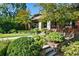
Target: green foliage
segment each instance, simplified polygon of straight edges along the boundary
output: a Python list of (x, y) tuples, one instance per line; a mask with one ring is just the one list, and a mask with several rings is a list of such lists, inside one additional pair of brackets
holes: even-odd
[[(13, 3), (13, 4), (10, 3), (10, 4), (8, 3), (8, 4), (3, 3), (3, 4), (0, 5), (0, 11), (1, 13), (0, 13), (0, 20), (1, 22), (0, 22), (0, 27), (4, 30), (4, 33), (8, 33), (8, 31), (10, 31), (11, 29), (16, 29), (17, 31), (18, 29), (21, 30), (21, 29), (24, 30), (26, 28), (24, 27), (24, 23), (26, 23), (26, 22), (28, 23), (29, 22), (29, 20), (27, 21), (28, 18), (29, 18), (29, 15), (28, 14), (30, 13), (28, 11), (26, 12), (26, 8), (27, 8), (26, 3), (23, 3), (21, 4), (20, 2), (19, 4)], [(12, 12), (8, 10), (9, 9), (11, 8), (12, 10), (14, 10), (14, 12)], [(18, 18), (19, 19), (18, 22), (16, 22), (17, 20), (16, 18)], [(22, 24), (23, 23), (23, 25), (18, 25), (18, 23)], [(16, 8), (16, 10), (14, 10)], [(14, 22), (15, 24), (13, 24)], [(3, 32), (1, 31), (1, 32)], [(26, 13), (27, 13), (27, 14)], [(26, 21), (26, 22), (25, 21)], [(16, 23), (15, 23), (16, 22)]]
[(35, 35), (32, 37), (36, 40), (39, 45), (41, 45), (41, 47), (46, 44), (45, 37), (45, 35)]
[(16, 33), (16, 29), (12, 29), (8, 32), (11, 33)]
[(30, 32), (32, 33), (36, 33), (40, 32), (38, 28), (34, 28), (36, 29), (31, 29)]
[(79, 41), (76, 41), (72, 43), (68, 46), (66, 46), (64, 45), (61, 49), (61, 50), (64, 54), (66, 56), (79, 56)]
[[(76, 8), (74, 8), (72, 4), (63, 4), (65, 3), (61, 4), (53, 4), (55, 3), (51, 4), (53, 3), (48, 4), (50, 3), (44, 4), (40, 4), (42, 3), (38, 4), (38, 6), (41, 6), (43, 8), (41, 12), (42, 15), (41, 20), (42, 22), (46, 20), (46, 21), (49, 20), (55, 22), (60, 25), (62, 26), (65, 25), (66, 21), (71, 21), (75, 20), (76, 21), (78, 19), (79, 11), (76, 10)], [(76, 5), (76, 4), (75, 3), (75, 5)], [(75, 10), (74, 11), (74, 9), (75, 9)]]
[(50, 33), (46, 36), (47, 40), (55, 42), (60, 42), (64, 41), (64, 36), (62, 35), (58, 32), (52, 32)]
[(44, 32), (46, 34), (50, 33), (50, 31), (46, 29), (42, 29), (40, 30), (37, 28), (30, 30), (31, 33), (39, 33)]
[(15, 24), (8, 21), (6, 21), (1, 24), (0, 25), (2, 29), (2, 31), (3, 29), (5, 33), (7, 33), (12, 29), (13, 29)]
[(0, 29), (0, 33), (3, 33), (4, 31), (1, 27)]
[(17, 13), (16, 20), (18, 23), (23, 23), (23, 24), (29, 20), (29, 12), (25, 10), (22, 9)]
[(18, 33), (28, 33), (30, 31), (28, 30), (18, 30)]
[(51, 31), (47, 29), (41, 29), (40, 31), (45, 33), (46, 34), (50, 33)]
[(32, 21), (29, 19), (29, 16), (30, 14), (28, 10), (20, 9), (22, 10), (19, 10), (18, 14), (17, 12), (16, 20), (15, 20), (17, 23), (24, 24), (25, 28), (25, 29), (29, 28), (30, 25), (28, 24)]
[[(0, 18), (1, 23), (0, 21), (0, 26), (2, 29), (2, 30), (0, 29), (0, 32), (7, 33), (9, 32), (7, 31), (10, 31), (12, 29), (21, 30), (30, 29), (31, 19), (30, 21), (31, 17), (30, 19), (30, 13), (27, 9), (26, 11), (27, 8), (26, 3), (21, 3), (23, 4), (19, 3), (19, 4), (14, 3), (10, 4), (12, 3), (8, 4), (4, 4), (6, 3), (0, 5), (0, 7), (1, 14), (0, 15), (1, 15)], [(42, 7), (41, 14), (42, 18), (41, 16), (39, 21), (44, 22), (46, 22), (50, 20), (50, 21), (55, 22), (59, 25), (62, 26), (64, 26), (66, 22), (67, 20), (67, 22), (78, 19), (79, 13), (78, 9), (73, 7), (74, 5), (77, 6), (79, 5), (77, 4), (72, 5), (74, 4), (66, 4), (62, 3), (64, 4), (61, 4), (57, 3), (59, 4), (51, 3), (42, 4), (44, 3), (40, 4), (36, 4), (39, 6), (37, 7)], [(8, 8), (10, 8), (14, 10), (15, 8), (17, 9), (13, 12), (9, 11)], [(16, 24), (12, 24), (15, 22), (16, 22)], [(2, 31), (3, 29), (5, 31)]]
[(0, 41), (0, 56), (6, 56), (7, 48), (10, 42), (11, 41), (6, 40), (8, 41)]
[(38, 43), (39, 41), (34, 39), (30, 37), (23, 37), (18, 39), (17, 39), (12, 42), (9, 46), (7, 51), (7, 55), (14, 56), (36, 56), (40, 55), (41, 47), (42, 46)]

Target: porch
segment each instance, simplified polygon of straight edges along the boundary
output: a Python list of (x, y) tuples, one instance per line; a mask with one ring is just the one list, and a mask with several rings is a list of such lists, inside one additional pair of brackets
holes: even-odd
[(79, 32), (78, 34), (79, 30), (79, 21), (72, 23), (74, 22), (69, 22), (67, 25), (63, 26), (63, 27), (59, 25), (55, 22), (48, 20), (50, 21), (44, 22), (38, 21), (41, 19), (39, 18), (43, 16), (41, 14), (37, 14), (33, 16), (32, 19), (32, 23), (33, 21), (32, 26), (34, 28), (38, 28), (39, 30), (46, 29), (50, 31), (59, 32), (66, 37), (64, 38), (67, 39), (71, 39), (77, 36), (76, 35), (78, 36)]

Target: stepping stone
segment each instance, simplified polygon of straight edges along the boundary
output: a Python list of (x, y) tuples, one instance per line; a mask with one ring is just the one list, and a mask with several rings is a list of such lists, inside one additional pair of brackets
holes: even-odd
[(54, 49), (55, 50), (51, 51), (47, 54), (45, 55), (48, 56), (55, 56), (57, 53), (58, 52)]
[(41, 48), (44, 49), (51, 47), (48, 45), (45, 45)]
[(48, 48), (43, 51), (45, 51), (45, 55), (46, 54), (53, 51), (55, 49), (51, 48)]

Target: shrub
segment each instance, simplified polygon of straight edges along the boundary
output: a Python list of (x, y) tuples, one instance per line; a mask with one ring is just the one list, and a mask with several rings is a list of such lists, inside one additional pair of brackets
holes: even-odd
[(0, 41), (0, 56), (5, 56), (6, 54), (7, 48), (10, 42), (11, 41)]
[(43, 32), (47, 34), (51, 32), (48, 30), (43, 28), (43, 29), (40, 30), (36, 28), (29, 31), (32, 33), (39, 33)]
[(45, 35), (34, 35), (33, 37), (35, 40), (41, 47), (46, 44), (45, 37)]
[(19, 38), (13, 41), (9, 46), (7, 51), (7, 55), (14, 56), (35, 56), (40, 55), (41, 47), (42, 46), (38, 43), (39, 41), (37, 39), (37, 41), (34, 39), (30, 37), (21, 37), (23, 38)]
[(33, 29), (29, 32), (34, 33), (39, 33), (40, 32), (39, 29), (35, 28), (36, 29)]
[(72, 43), (68, 46), (65, 46), (65, 45), (61, 48), (61, 52), (63, 52), (65, 56), (79, 56), (79, 41), (77, 41)]
[(4, 31), (1, 27), (0, 29), (0, 33), (3, 33)]
[(43, 32), (47, 34), (50, 33), (50, 30), (48, 30), (45, 28), (44, 28), (39, 31)]
[(16, 33), (16, 29), (12, 29), (8, 32), (11, 33)]
[(22, 33), (26, 33), (30, 31), (28, 30), (29, 31), (25, 30), (18, 30), (15, 32)]
[(1, 28), (3, 29), (5, 33), (7, 33), (12, 29), (14, 28), (14, 23), (13, 23), (9, 21), (6, 21), (1, 24)]
[(62, 42), (64, 40), (64, 36), (62, 35), (58, 32), (52, 32), (50, 33), (46, 36), (47, 40), (55, 42)]

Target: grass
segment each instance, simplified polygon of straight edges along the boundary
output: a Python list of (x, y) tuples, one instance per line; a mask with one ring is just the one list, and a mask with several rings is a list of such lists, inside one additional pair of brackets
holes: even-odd
[(24, 36), (27, 36), (27, 34), (0, 34), (0, 38), (12, 37)]

